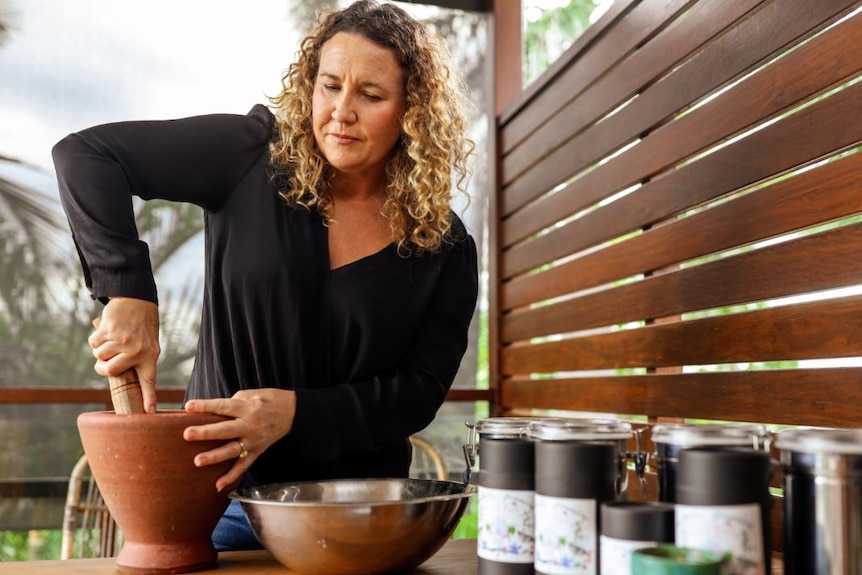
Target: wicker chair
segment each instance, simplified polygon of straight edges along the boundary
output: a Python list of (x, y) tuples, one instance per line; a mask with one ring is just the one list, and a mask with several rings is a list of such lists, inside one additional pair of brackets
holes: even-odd
[(429, 441), (417, 436), (411, 436), (410, 441), (413, 447), (413, 457), (410, 468), (410, 477), (425, 479), (429, 479), (448, 480), (448, 470), (445, 462), (441, 454)]
[(74, 467), (69, 481), (62, 532), (61, 559), (104, 557), (116, 556), (122, 545), (122, 536), (104, 502), (94, 479), (87, 473), (89, 469), (86, 455), (82, 455)]

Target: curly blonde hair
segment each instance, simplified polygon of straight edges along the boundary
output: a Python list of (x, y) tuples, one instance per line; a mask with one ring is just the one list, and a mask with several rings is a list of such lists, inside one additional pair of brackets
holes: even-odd
[(467, 136), (466, 101), (463, 81), (451, 69), (448, 51), (442, 39), (399, 7), (370, 0), (360, 0), (343, 10), (320, 13), (315, 29), (302, 41), (297, 61), (289, 67), (282, 78), (282, 92), (271, 99), (276, 108), (276, 133), (270, 145), (270, 173), (280, 194), (290, 205), (318, 209), (328, 223), (331, 219), (332, 201), (326, 191), (333, 171), (316, 145), (312, 121), (312, 97), (323, 45), (338, 32), (358, 34), (392, 51), (405, 74), (405, 111), (401, 120), (402, 133), (393, 156), (386, 166), (388, 182), (383, 210), (400, 253), (404, 255), (438, 251), (448, 239), (452, 222), (451, 203), (453, 189), (466, 195), (467, 163), (475, 145)]

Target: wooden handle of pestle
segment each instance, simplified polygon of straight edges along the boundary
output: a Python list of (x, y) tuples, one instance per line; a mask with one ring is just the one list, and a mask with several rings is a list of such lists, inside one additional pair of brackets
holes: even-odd
[(115, 413), (122, 414), (141, 414), (145, 413), (141, 388), (137, 374), (133, 368), (117, 376), (110, 376), (108, 377), (112, 401)]
[[(117, 376), (108, 376), (112, 403), (116, 414), (141, 414), (145, 413), (142, 394), (138, 376), (134, 369), (130, 369)], [(100, 318), (95, 318), (92, 322), (93, 326), (98, 328), (100, 322)]]

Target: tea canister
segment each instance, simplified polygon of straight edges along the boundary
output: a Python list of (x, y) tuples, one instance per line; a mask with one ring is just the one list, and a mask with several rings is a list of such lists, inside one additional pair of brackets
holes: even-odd
[(670, 503), (651, 501), (615, 501), (602, 503), (600, 513), (600, 575), (630, 575), (632, 571), (632, 555), (635, 550), (674, 542), (675, 529), (674, 516), (674, 505)]
[(862, 573), (862, 429), (809, 429), (789, 429), (778, 433), (775, 444), (780, 453), (780, 459), (783, 470), (784, 506), (784, 532), (785, 574), (790, 575), (841, 575)]
[(631, 424), (622, 420), (561, 418), (530, 423), (528, 434), (535, 444), (535, 573), (545, 575), (596, 574), (599, 568), (600, 552), (598, 541), (599, 525), (599, 505), (604, 502), (618, 500), (625, 494), (627, 483), (627, 442), (633, 435)]
[(677, 468), (680, 450), (691, 447), (712, 446), (746, 447), (758, 450), (768, 451), (773, 436), (765, 426), (756, 424), (728, 423), (726, 424), (658, 424), (653, 427), (651, 436), (656, 448), (653, 458), (655, 464), (658, 482), (658, 500), (672, 503), (676, 501)]
[(534, 443), (527, 435), (529, 425), (536, 419), (515, 417), (496, 417), (478, 421), (465, 448), (469, 469), (478, 454), (479, 465), (477, 518), (478, 522), (477, 547), (479, 575), (533, 575), (535, 536), (534, 507)]
[(675, 544), (683, 548), (699, 549), (731, 554), (727, 572), (736, 575), (767, 575), (771, 574), (770, 524), (771, 496), (769, 489), (772, 472), (772, 462), (769, 453), (746, 448), (717, 446), (686, 448), (679, 453), (677, 500), (675, 508)]

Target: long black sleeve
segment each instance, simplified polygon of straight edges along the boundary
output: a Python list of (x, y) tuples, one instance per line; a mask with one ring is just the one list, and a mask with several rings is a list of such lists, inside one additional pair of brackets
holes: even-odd
[(233, 115), (202, 116), (176, 120), (124, 122), (96, 126), (68, 136), (55, 145), (53, 153), (62, 204), (67, 214), (88, 287), (95, 298), (121, 295), (153, 301), (157, 300), (147, 246), (138, 239), (132, 204), (132, 195), (147, 199), (157, 198), (195, 203), (209, 210), (217, 210), (243, 176), (260, 157), (271, 134), (271, 114), (262, 106), (256, 106), (247, 116)]

